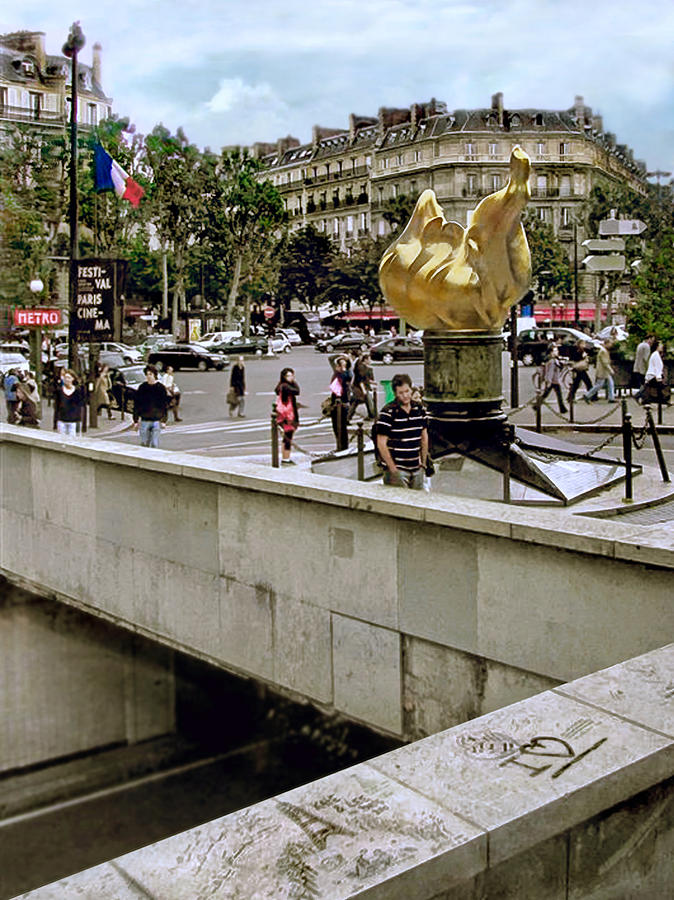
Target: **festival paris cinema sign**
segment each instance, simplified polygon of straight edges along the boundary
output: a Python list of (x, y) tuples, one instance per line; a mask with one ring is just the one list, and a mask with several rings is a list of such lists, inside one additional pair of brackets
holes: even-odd
[(96, 340), (112, 338), (113, 334), (115, 291), (115, 261), (102, 259), (79, 259), (77, 263), (77, 277), (75, 303), (73, 311), (77, 340)]

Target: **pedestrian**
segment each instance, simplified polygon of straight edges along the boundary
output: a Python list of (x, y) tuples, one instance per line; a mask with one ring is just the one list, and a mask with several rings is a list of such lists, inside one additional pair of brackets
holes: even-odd
[(85, 399), (82, 388), (78, 385), (75, 374), (70, 369), (65, 369), (60, 377), (60, 383), (56, 388), (54, 416), (57, 432), (70, 439), (76, 438), (78, 429), (78, 423), (81, 423)]
[(584, 396), (584, 400), (588, 403), (596, 398), (601, 388), (604, 387), (606, 391), (606, 397), (609, 403), (615, 403), (614, 391), (613, 368), (611, 364), (610, 355), (608, 347), (608, 341), (604, 341), (598, 351), (597, 356), (595, 378), (595, 384)]
[(18, 424), (29, 427), (40, 428), (40, 398), (34, 373), (29, 372), (25, 375), (21, 376), (19, 382), (16, 387), (18, 402)]
[(146, 381), (139, 386), (136, 392), (133, 415), (133, 429), (139, 429), (140, 441), (141, 446), (155, 448), (159, 448), (159, 438), (162, 420), (166, 415), (169, 405), (169, 397), (164, 385), (159, 382), (157, 368), (151, 364), (147, 364), (144, 370)]
[(230, 418), (234, 417), (238, 409), (238, 417), (245, 418), (246, 375), (243, 355), (239, 356), (237, 362), (233, 365), (230, 375), (230, 385), (227, 397)]
[(374, 405), (371, 391), (374, 381), (374, 373), (370, 363), (370, 355), (366, 350), (356, 361), (354, 368), (352, 395), (348, 413), (348, 419), (350, 422), (359, 404), (364, 404), (366, 408), (366, 418), (370, 419), (374, 419)]
[(567, 414), (567, 409), (564, 403), (560, 383), (560, 376), (562, 371), (563, 365), (559, 357), (559, 347), (554, 343), (550, 348), (548, 358), (544, 365), (543, 372), (545, 387), (540, 399), (542, 403), (552, 390), (556, 393), (560, 414)]
[(5, 374), (4, 381), (4, 387), (7, 415), (7, 422), (10, 424), (15, 424), (19, 402), (17, 396), (16, 387), (19, 381), (18, 375), (16, 369), (11, 369)]
[(99, 415), (102, 408), (107, 410), (108, 419), (112, 419), (111, 402), (111, 392), (112, 384), (110, 374), (109, 365), (103, 364), (100, 368), (94, 383), (93, 398), (97, 413)]
[(335, 361), (335, 367), (329, 387), (332, 400), (331, 413), (332, 426), (336, 441), (336, 451), (346, 450), (348, 446), (348, 439), (347, 424), (350, 401), (350, 390), (351, 374), (348, 368), (348, 357), (340, 356)]
[(576, 393), (581, 383), (585, 385), (586, 392), (592, 388), (592, 384), (589, 374), (589, 370), (590, 362), (586, 347), (585, 341), (581, 339), (576, 342), (571, 354), (573, 377), (568, 396), (569, 404), (574, 402)]
[(120, 412), (120, 420), (124, 421), (124, 417), (126, 410), (126, 393), (127, 383), (124, 374), (119, 370), (114, 370), (112, 377), (112, 381), (111, 392), (115, 403)]
[(159, 377), (159, 381), (164, 387), (168, 395), (169, 405), (166, 415), (163, 421), (167, 423), (169, 411), (173, 411), (174, 421), (179, 422), (183, 420), (178, 414), (181, 395), (180, 389), (174, 378), (174, 368), (168, 364)]
[(423, 490), (425, 469), (428, 463), (428, 427), (426, 414), (423, 406), (412, 399), (413, 388), (411, 378), (405, 373), (393, 375), (392, 383), (395, 399), (382, 408), (376, 423), (376, 447), (384, 468), (383, 481), (385, 485), (406, 487), (417, 490)]
[(275, 389), (277, 397), (276, 406), (276, 424), (282, 428), (283, 434), (282, 457), (281, 464), (294, 465), (294, 461), (290, 458), (291, 454), (293, 437), (299, 425), (299, 419), (297, 399), (300, 393), (300, 388), (295, 379), (295, 372), (291, 367), (286, 367), (281, 370), (279, 381)]
[(641, 392), (643, 400), (651, 400), (660, 404), (666, 403), (668, 399), (664, 397), (664, 366), (662, 355), (664, 351), (664, 347), (663, 342), (655, 342), (653, 351), (649, 357), (648, 366), (645, 376), (644, 386)]
[(638, 399), (645, 381), (645, 377), (654, 342), (654, 335), (648, 335), (636, 346), (635, 356), (632, 373), (632, 386), (638, 390), (637, 397)]

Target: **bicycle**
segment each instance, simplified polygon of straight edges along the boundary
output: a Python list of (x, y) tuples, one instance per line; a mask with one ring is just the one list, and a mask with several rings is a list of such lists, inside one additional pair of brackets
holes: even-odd
[[(574, 372), (572, 363), (568, 360), (559, 360), (562, 364), (559, 376), (559, 382), (564, 396), (568, 396), (573, 379)], [(532, 374), (532, 382), (536, 393), (541, 393), (545, 390), (546, 384), (544, 375), (545, 365), (541, 363)]]

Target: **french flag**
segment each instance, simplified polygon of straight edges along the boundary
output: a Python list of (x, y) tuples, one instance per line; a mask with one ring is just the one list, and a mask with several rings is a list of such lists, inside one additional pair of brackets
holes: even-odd
[(110, 190), (115, 192), (120, 197), (127, 200), (137, 209), (145, 192), (141, 186), (133, 179), (125, 171), (104, 149), (100, 143), (96, 143), (94, 147), (94, 172), (95, 190), (101, 192)]

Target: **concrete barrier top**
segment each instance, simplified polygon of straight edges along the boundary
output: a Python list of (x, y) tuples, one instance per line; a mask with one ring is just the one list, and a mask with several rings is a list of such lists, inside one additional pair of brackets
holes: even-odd
[[(64, 897), (90, 897), (99, 900), (130, 900), (139, 896), (181, 900), (186, 897), (277, 898), (281, 897), (344, 898), (431, 898), (522, 853), (589, 820), (672, 777), (674, 770), (674, 643), (660, 649), (486, 715), (354, 767), (172, 837), (25, 895), (26, 900), (60, 900)], [(561, 865), (562, 874), (570, 883), (555, 896), (585, 896), (571, 881), (576, 873)]]
[(224, 458), (203, 460), (193, 454), (136, 447), (124, 444), (83, 438), (75, 442), (66, 442), (55, 433), (30, 431), (13, 426), (0, 425), (0, 441), (71, 454), (95, 461), (194, 479), (245, 490), (273, 494), (401, 519), (432, 524), (658, 567), (674, 568), (674, 530), (666, 524), (650, 526), (623, 524), (612, 519), (595, 519), (574, 515), (570, 509), (537, 509), (481, 500), (386, 488), (377, 484), (353, 482), (330, 476), (319, 476), (298, 470), (288, 471), (248, 462)]

